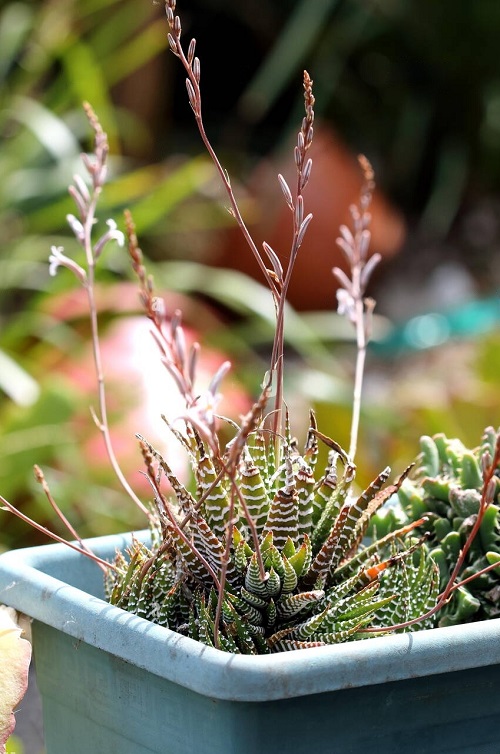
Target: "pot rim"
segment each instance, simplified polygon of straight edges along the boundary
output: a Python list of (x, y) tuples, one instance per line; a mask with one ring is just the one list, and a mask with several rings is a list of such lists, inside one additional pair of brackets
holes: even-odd
[[(500, 663), (500, 619), (379, 637), (322, 647), (258, 656), (235, 655), (212, 648), (113, 606), (97, 596), (101, 573), (96, 564), (63, 544), (51, 544), (7, 552), (0, 556), (0, 601), (33, 618), (161, 677), (199, 693), (216, 699), (238, 701), (269, 701), (451, 672)], [(99, 557), (111, 558), (117, 549), (123, 549), (131, 542), (132, 533), (93, 538), (86, 541)], [(94, 585), (93, 593), (82, 591), (82, 582), (87, 576)], [(133, 536), (147, 541), (148, 532), (139, 532)], [(59, 571), (64, 575), (57, 579), (53, 574)]]

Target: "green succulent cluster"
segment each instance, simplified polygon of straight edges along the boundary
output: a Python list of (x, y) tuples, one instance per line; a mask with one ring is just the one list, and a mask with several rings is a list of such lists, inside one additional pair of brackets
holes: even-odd
[[(477, 518), (483, 488), (482, 457), (493, 458), (497, 433), (491, 426), (484, 431), (480, 446), (473, 450), (467, 449), (460, 440), (447, 438), (443, 433), (420, 439), (420, 453), (410, 479), (405, 480), (397, 493), (408, 520), (416, 521), (425, 515), (428, 519), (423, 527), (429, 534), (430, 555), (440, 568), (440, 589), (445, 587), (467, 538)], [(440, 613), (439, 625), (449, 625), (500, 616), (500, 576), (494, 570), (479, 576), (455, 591), (455, 596)], [(495, 473), (494, 480), (496, 486), (493, 501), (486, 510), (477, 535), (465, 557), (464, 567), (459, 576), (461, 581), (473, 576), (486, 567), (500, 561), (500, 480)], [(392, 512), (392, 527), (405, 521)]]
[[(189, 453), (196, 481), (196, 494), (191, 494), (178, 480), (159, 453), (144, 441), (143, 450), (149, 467), (153, 458), (173, 489), (176, 500), (156, 499), (157, 519), (150, 548), (136, 540), (126, 555), (118, 554), (107, 582), (108, 597), (112, 603), (208, 645), (214, 645), (215, 622), (219, 623), (217, 645), (224, 650), (235, 653), (258, 654), (336, 643), (368, 635), (359, 633), (364, 627), (387, 627), (419, 617), (436, 604), (438, 589), (437, 569), (420, 543), (405, 536), (412, 526), (366, 545), (361, 544), (371, 517), (401, 483), (386, 485), (390, 471), (387, 467), (361, 495), (352, 496), (356, 468), (340, 447), (317, 431), (313, 415), (304, 450), (300, 454), (296, 442), (288, 436), (277, 449), (260, 430), (252, 434), (241, 450), (236, 478), (229, 479), (199, 434), (188, 424), (186, 436), (179, 436)], [(327, 466), (317, 475), (318, 437), (329, 446)], [(258, 551), (246, 517), (250, 515)], [(418, 628), (429, 627), (429, 620), (418, 623)], [(224, 587), (219, 582), (225, 568)]]

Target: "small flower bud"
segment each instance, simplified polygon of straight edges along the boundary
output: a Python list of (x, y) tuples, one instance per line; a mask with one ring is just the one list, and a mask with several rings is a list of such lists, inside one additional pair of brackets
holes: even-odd
[(303, 190), (307, 184), (309, 180), (311, 174), (312, 166), (312, 160), (313, 159), (309, 158), (306, 163), (302, 171), (300, 183), (300, 189)]
[(171, 51), (176, 55), (178, 55), (177, 47), (177, 43), (171, 33), (168, 33), (167, 37)]
[(297, 235), (297, 241), (296, 239), (297, 249), (301, 245), (309, 224), (313, 217), (312, 213), (309, 213), (302, 222)]
[(302, 196), (297, 196), (297, 202), (295, 208), (295, 223), (296, 227), (300, 227), (304, 219), (303, 215), (304, 209), (304, 201)]
[(68, 214), (66, 217), (67, 222), (76, 238), (81, 245), (83, 245), (85, 241), (85, 235), (84, 228), (81, 222), (72, 214)]
[(200, 83), (201, 72), (200, 65), (200, 61), (198, 57), (195, 57), (193, 63), (193, 74), (198, 84)]
[(192, 83), (190, 79), (186, 77), (186, 86), (188, 94), (189, 101), (193, 110), (196, 112), (197, 108), (196, 96), (194, 88)]
[(172, 5), (168, 4), (165, 9), (168, 24), (172, 29), (174, 25), (174, 9), (170, 6)]
[(194, 57), (196, 44), (196, 41), (193, 37), (190, 42), (187, 55), (187, 59), (189, 64), (191, 65), (193, 61)]
[(280, 174), (278, 174), (278, 179), (287, 204), (293, 212), (294, 207), (293, 206), (293, 200), (291, 191), (284, 177)]

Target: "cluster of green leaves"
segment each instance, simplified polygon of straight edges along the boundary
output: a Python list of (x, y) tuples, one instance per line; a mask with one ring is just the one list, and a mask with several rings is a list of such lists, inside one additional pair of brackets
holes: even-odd
[[(406, 521), (416, 520), (425, 515), (428, 520), (422, 528), (428, 532), (430, 555), (440, 570), (440, 588), (444, 589), (457, 562), (464, 544), (476, 521), (483, 492), (483, 480), (481, 461), (486, 452), (493, 459), (497, 433), (489, 426), (484, 432), (481, 444), (471, 451), (459, 439), (450, 439), (440, 432), (432, 437), (423, 436), (420, 441), (420, 452), (411, 478), (404, 481), (398, 493), (404, 516), (396, 509), (386, 511), (384, 517), (375, 517), (374, 524), (381, 533), (401, 525)], [(455, 590), (453, 599), (440, 612), (439, 625), (443, 626), (500, 616), (500, 578), (496, 570), (490, 570)], [(500, 479), (495, 475), (494, 502), (487, 507), (477, 535), (468, 551), (459, 577), (462, 581), (474, 576), (484, 569), (500, 560)]]
[[(150, 548), (136, 540), (126, 556), (119, 553), (107, 578), (107, 595), (113, 604), (207, 644), (232, 652), (252, 654), (275, 652), (341, 642), (366, 636), (362, 631), (368, 625), (382, 629), (420, 617), (436, 605), (438, 590), (437, 569), (420, 542), (407, 537), (412, 525), (363, 546), (362, 542), (371, 517), (399, 487), (402, 479), (385, 487), (390, 471), (387, 467), (360, 496), (353, 493), (356, 467), (338, 445), (317, 432), (313, 414), (303, 453), (289, 435), (276, 446), (265, 440), (265, 432), (257, 429), (242, 449), (237, 476), (228, 474), (190, 425), (181, 440), (189, 453), (197, 485), (194, 496), (180, 483), (159, 453), (146, 444), (146, 454), (156, 458), (174, 491), (177, 500), (156, 497), (158, 521)], [(325, 470), (317, 474), (318, 437), (330, 447)], [(226, 575), (225, 583), (213, 583), (223, 570)], [(418, 629), (430, 626), (429, 619), (417, 624)], [(218, 639), (213, 637), (217, 623)]]

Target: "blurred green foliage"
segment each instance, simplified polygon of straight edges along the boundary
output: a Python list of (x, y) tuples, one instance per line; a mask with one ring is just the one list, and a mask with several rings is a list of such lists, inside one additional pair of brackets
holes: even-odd
[(10, 736), (6, 743), (6, 754), (24, 754), (25, 749), (20, 739), (14, 735)]

